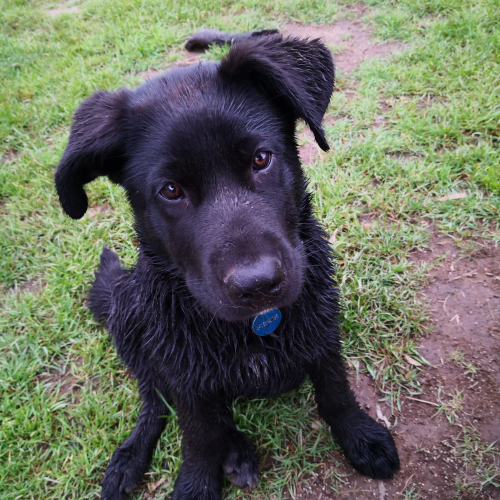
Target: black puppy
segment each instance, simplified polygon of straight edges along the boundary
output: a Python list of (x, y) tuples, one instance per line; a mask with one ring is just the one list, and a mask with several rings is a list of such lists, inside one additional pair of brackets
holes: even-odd
[(313, 215), (295, 139), (296, 119), (306, 120), (322, 150), (329, 149), (321, 124), (333, 90), (334, 70), (330, 53), (318, 40), (308, 41), (274, 35), (236, 44), (221, 63), (208, 63), (170, 71), (132, 91), (97, 92), (77, 109), (66, 151), (57, 168), (55, 180), (62, 207), (73, 219), (83, 217), (88, 205), (83, 185), (104, 174), (124, 187), (134, 212), (140, 245), (137, 265), (128, 271), (122, 268), (116, 255), (105, 247), (89, 300), (96, 318), (104, 320), (122, 360), (136, 373), (144, 405), (135, 430), (114, 454), (104, 477), (102, 499), (122, 499), (136, 486), (147, 469), (164, 425), (168, 404), (175, 404), (183, 437), (183, 462), (172, 499), (220, 499), (223, 473), (239, 488), (254, 487), (258, 481), (258, 459), (248, 438), (236, 428), (227, 405), (238, 396), (273, 396), (298, 387), (308, 374), (314, 385), (318, 409), (356, 470), (375, 478), (391, 478), (400, 463), (391, 433), (360, 409), (347, 381), (339, 340), (339, 301), (332, 252), (325, 234)]

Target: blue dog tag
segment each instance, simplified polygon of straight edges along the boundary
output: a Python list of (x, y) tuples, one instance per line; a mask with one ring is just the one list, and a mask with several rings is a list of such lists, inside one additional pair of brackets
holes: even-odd
[(272, 309), (262, 313), (255, 317), (252, 324), (252, 329), (257, 335), (261, 336), (265, 336), (273, 332), (277, 327), (281, 321), (282, 315), (279, 309)]

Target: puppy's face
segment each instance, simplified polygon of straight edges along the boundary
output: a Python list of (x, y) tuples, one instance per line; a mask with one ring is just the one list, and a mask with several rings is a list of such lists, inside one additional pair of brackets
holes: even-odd
[[(306, 261), (298, 232), (299, 209), (304, 193), (304, 183), (294, 138), (295, 120), (302, 117), (309, 123), (322, 147), (327, 147), (320, 124), (332, 90), (333, 72), (330, 55), (320, 43), (270, 38), (236, 45), (222, 64), (208, 64), (172, 71), (139, 87), (134, 92), (97, 93), (82, 105), (76, 113), (69, 145), (56, 173), (56, 183), (63, 206), (70, 215), (77, 218), (85, 212), (87, 201), (81, 185), (104, 173), (125, 187), (134, 212), (140, 237), (159, 262), (172, 263), (181, 271), (192, 294), (212, 313), (227, 320), (243, 320), (267, 309), (292, 304), (301, 291)], [(318, 90), (318, 82), (297, 80), (299, 72), (310, 76), (315, 73), (304, 59), (304, 52), (313, 52), (323, 71), (317, 75), (324, 88)], [(85, 206), (76, 202), (83, 191)], [(301, 84), (316, 86), (308, 93)], [(105, 149), (106, 160), (95, 161), (103, 154)]]
[(261, 94), (253, 89), (243, 89), (237, 84), (223, 84), (213, 66), (200, 66), (187, 71), (168, 74), (136, 91), (130, 105), (137, 131), (131, 145), (122, 183), (127, 190), (143, 240), (153, 247), (156, 255), (168, 257), (180, 268), (193, 295), (210, 311), (225, 319), (234, 320), (247, 318), (267, 309), (292, 303), (300, 293), (304, 269), (304, 256), (297, 230), (298, 210), (303, 192), (301, 171), (294, 140), (293, 129)]

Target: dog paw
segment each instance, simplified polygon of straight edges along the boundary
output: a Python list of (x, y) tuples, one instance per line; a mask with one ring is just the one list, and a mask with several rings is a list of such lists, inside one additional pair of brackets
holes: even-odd
[(115, 452), (105, 473), (102, 486), (101, 500), (121, 500), (127, 497), (138, 484), (143, 476), (143, 465), (140, 459), (134, 449), (128, 448), (118, 448)]
[(334, 436), (342, 447), (347, 457), (356, 470), (363, 474), (376, 479), (392, 479), (395, 471), (399, 469), (400, 462), (396, 446), (393, 438), (387, 429), (360, 410), (356, 415), (351, 415), (340, 425), (336, 429), (332, 429)]
[(258, 467), (259, 461), (248, 438), (242, 433), (238, 433), (235, 437), (231, 450), (223, 464), (224, 474), (231, 483), (240, 489), (245, 490), (250, 490), (257, 486), (258, 482)]
[(222, 473), (217, 466), (218, 471), (215, 471), (211, 464), (201, 464), (190, 460), (188, 464), (185, 459), (182, 465), (180, 472), (175, 483), (174, 490), (171, 497), (172, 500), (221, 500), (222, 478)]

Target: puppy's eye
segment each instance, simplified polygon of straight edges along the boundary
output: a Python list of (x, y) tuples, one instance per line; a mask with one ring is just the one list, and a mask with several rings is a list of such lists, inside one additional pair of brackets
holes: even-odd
[(172, 182), (169, 182), (161, 189), (160, 194), (165, 198), (169, 200), (176, 200), (182, 198), (184, 195), (184, 193), (180, 187), (176, 184)]
[(262, 170), (266, 168), (270, 163), (272, 156), (273, 155), (269, 152), (265, 151), (258, 151), (255, 155), (253, 159), (253, 166), (255, 170)]

